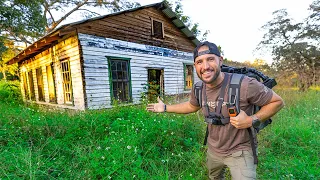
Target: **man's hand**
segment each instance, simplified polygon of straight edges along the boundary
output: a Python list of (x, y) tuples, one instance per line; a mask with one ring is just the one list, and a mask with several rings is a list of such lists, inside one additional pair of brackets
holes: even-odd
[(164, 112), (165, 104), (161, 101), (159, 97), (157, 98), (158, 102), (158, 103), (153, 104), (149, 104), (147, 105), (147, 109), (148, 111), (157, 112)]
[(252, 117), (248, 116), (243, 110), (240, 110), (240, 112), (237, 116), (233, 117), (230, 117), (230, 123), (235, 127), (238, 129), (244, 129), (248, 128), (252, 126)]

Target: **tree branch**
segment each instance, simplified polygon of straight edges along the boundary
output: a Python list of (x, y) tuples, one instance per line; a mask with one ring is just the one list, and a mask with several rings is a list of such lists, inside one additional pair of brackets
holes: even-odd
[[(52, 14), (49, 8), (49, 5), (47, 1), (45, 0), (44, 1), (45, 4), (43, 5), (45, 9), (45, 15), (46, 17), (46, 12), (48, 12), (53, 22), (53, 24), (56, 23)], [(49, 28), (48, 22), (47, 24), (47, 28)]]
[(88, 2), (88, 0), (86, 0), (83, 2), (78, 4), (77, 6), (67, 13), (61, 18), (56, 22), (52, 24), (52, 28), (51, 26), (47, 31), (48, 34), (50, 32), (54, 29), (64, 20), (71, 14), (77, 10)]
[(101, 16), (101, 14), (91, 11), (87, 9), (76, 9), (79, 10), (88, 11), (89, 12), (96, 15)]

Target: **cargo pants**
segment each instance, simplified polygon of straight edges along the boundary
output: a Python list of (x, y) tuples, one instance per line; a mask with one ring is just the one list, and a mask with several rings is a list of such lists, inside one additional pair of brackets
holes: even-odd
[(216, 155), (215, 153), (208, 150), (207, 153), (207, 162), (206, 162), (208, 170), (209, 179), (212, 180), (220, 179), (224, 179), (224, 171), (226, 166), (229, 167), (231, 175), (233, 180), (249, 180), (256, 179), (256, 164), (254, 164), (253, 154), (252, 151), (245, 150), (241, 150), (234, 153), (225, 157)]

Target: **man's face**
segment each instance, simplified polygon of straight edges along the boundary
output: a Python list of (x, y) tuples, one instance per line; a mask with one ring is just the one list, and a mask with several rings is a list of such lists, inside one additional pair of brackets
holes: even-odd
[[(198, 76), (201, 80), (207, 84), (211, 84), (212, 83), (219, 77), (221, 69), (220, 67), (222, 63), (222, 58), (213, 54), (203, 54), (205, 55), (198, 56), (195, 60), (194, 65)], [(198, 52), (202, 52), (203, 51), (208, 50), (208, 48), (207, 46), (203, 46), (199, 48)]]

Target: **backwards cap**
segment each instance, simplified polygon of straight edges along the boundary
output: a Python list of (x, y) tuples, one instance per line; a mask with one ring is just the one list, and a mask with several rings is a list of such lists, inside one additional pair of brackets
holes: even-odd
[[(221, 57), (220, 51), (219, 50), (217, 46), (216, 45), (216, 44), (206, 41), (205, 41), (201, 43), (194, 49), (193, 55), (194, 53), (194, 60), (199, 56), (206, 54), (214, 54), (220, 57)], [(203, 46), (207, 46), (209, 49), (204, 51), (198, 52), (199, 48)]]

